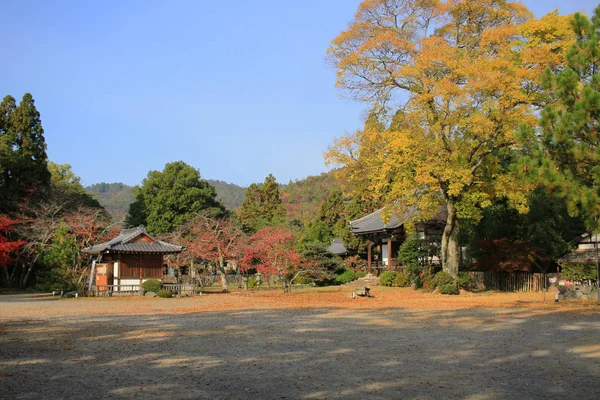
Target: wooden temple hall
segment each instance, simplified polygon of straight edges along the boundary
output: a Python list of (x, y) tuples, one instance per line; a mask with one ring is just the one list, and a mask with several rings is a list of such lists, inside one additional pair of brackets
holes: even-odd
[(163, 261), (163, 255), (179, 253), (186, 249), (182, 246), (168, 243), (157, 239), (148, 234), (143, 226), (135, 228), (122, 230), (118, 236), (111, 240), (83, 250), (88, 254), (97, 255), (97, 259), (92, 263), (92, 278), (90, 282), (90, 288), (94, 279), (97, 286), (116, 285), (141, 285), (146, 279), (162, 279), (164, 274)]
[[(387, 224), (383, 220), (384, 207), (374, 212), (356, 220), (350, 222), (350, 229), (354, 235), (367, 239), (367, 267), (370, 272), (372, 268), (383, 269), (394, 269), (398, 267), (397, 259), (396, 259), (400, 246), (406, 239), (406, 232), (405, 225), (418, 211), (414, 208), (409, 209), (404, 212), (392, 214)], [(446, 209), (442, 210), (430, 221), (414, 224), (420, 239), (431, 238), (441, 238), (445, 224), (446, 216)], [(378, 249), (377, 258), (373, 260), (373, 245)]]

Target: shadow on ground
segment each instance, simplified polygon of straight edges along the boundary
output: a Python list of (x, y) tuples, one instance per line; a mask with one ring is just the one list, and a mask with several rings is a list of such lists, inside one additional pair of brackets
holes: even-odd
[(105, 317), (74, 317), (41, 321), (25, 320), (4, 323), (0, 328), (0, 397), (16, 399), (60, 398), (180, 398), (184, 399), (289, 398), (293, 399), (358, 398), (380, 399), (397, 398), (437, 399), (444, 398), (486, 399), (515, 398), (545, 399), (592, 398), (600, 389), (600, 315), (575, 312), (552, 313), (514, 308), (506, 309), (474, 309), (450, 311), (414, 311), (403, 309), (354, 310), (329, 309), (250, 310), (171, 315), (144, 315)]

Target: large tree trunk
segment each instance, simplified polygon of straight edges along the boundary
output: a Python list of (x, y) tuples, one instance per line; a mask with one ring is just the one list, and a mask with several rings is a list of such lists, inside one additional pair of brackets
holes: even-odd
[(441, 252), (442, 264), (443, 270), (454, 276), (458, 275), (460, 260), (459, 226), (459, 223), (456, 216), (456, 210), (452, 201), (447, 201), (447, 207), (448, 215), (445, 228), (443, 232)]
[(228, 291), (228, 288), (227, 277), (225, 273), (225, 269), (224, 260), (225, 259), (221, 258), (219, 260), (219, 267), (221, 278), (223, 291)]

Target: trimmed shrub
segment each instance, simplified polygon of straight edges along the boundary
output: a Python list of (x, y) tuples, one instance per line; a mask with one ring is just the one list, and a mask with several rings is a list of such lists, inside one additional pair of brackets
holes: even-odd
[(452, 284), (456, 285), (456, 280), (453, 276), (446, 272), (444, 271), (443, 271), (436, 273), (432, 280), (431, 284), (433, 289), (437, 287), (439, 288), (440, 287), (444, 285)]
[(392, 286), (395, 282), (397, 275), (398, 274), (394, 271), (386, 271), (381, 274), (380, 279), (380, 285), (385, 286)]
[(410, 285), (410, 278), (408, 274), (406, 273), (400, 272), (396, 274), (395, 285), (398, 287), (406, 287)]
[(353, 281), (356, 280), (356, 274), (350, 269), (345, 269), (344, 272), (340, 274), (335, 276), (335, 280), (336, 284), (345, 284)]
[(171, 291), (164, 289), (162, 289), (157, 292), (157, 295), (162, 298), (170, 298), (174, 295), (173, 294)]
[(444, 284), (439, 287), (439, 292), (440, 294), (451, 295), (457, 295), (460, 293), (458, 287), (456, 283), (447, 283), (449, 284)]
[(367, 275), (365, 271), (358, 271), (360, 272), (356, 272), (356, 276), (357, 280), (359, 278), (365, 277)]
[(158, 293), (160, 289), (161, 289), (163, 285), (161, 281), (156, 279), (149, 279), (142, 283), (142, 288), (147, 292), (153, 292)]
[(469, 274), (465, 272), (460, 272), (458, 275), (457, 281), (458, 287), (463, 289), (467, 289), (471, 287), (471, 279)]

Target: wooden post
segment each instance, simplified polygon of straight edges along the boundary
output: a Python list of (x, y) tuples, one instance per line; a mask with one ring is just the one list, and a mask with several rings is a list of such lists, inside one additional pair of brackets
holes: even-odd
[(142, 254), (139, 254), (139, 275), (140, 287), (142, 284)]
[(368, 240), (367, 243), (367, 248), (368, 266), (368, 272), (371, 273), (372, 263), (372, 244), (371, 240)]
[(392, 269), (392, 239), (390, 236), (387, 241), (387, 256), (388, 260), (387, 269), (390, 270)]
[(92, 290), (92, 286), (95, 278), (96, 264), (96, 260), (93, 260), (92, 262), (92, 266), (90, 274), (89, 282), (88, 287), (88, 291), (90, 291)]

